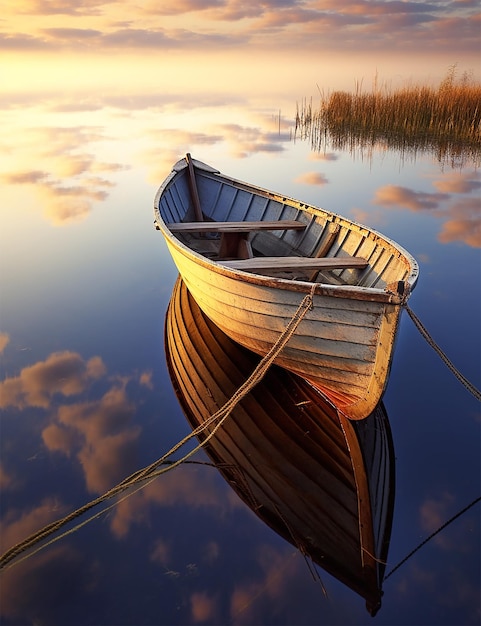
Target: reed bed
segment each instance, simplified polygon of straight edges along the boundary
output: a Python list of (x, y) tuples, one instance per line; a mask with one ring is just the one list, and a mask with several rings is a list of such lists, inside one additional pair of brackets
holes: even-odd
[(481, 153), (481, 85), (464, 74), (460, 80), (456, 80), (455, 68), (451, 68), (446, 77), (437, 88), (432, 87), (411, 85), (394, 91), (385, 87), (378, 87), (376, 81), (371, 92), (364, 92), (358, 84), (354, 93), (339, 91), (321, 97), (319, 106), (316, 110), (310, 101), (304, 100), (301, 106), (297, 106), (295, 130), (295, 136), (305, 139), (310, 138), (314, 148), (320, 149), (328, 144), (334, 148), (340, 149), (383, 145), (388, 148), (416, 151), (435, 150), (440, 158), (456, 159), (463, 155), (479, 160)]

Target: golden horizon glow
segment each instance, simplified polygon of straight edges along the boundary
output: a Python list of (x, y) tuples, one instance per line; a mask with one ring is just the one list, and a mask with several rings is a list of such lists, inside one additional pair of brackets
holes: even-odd
[[(170, 94), (188, 93), (233, 96), (254, 100), (268, 96), (291, 102), (307, 97), (318, 98), (319, 91), (352, 90), (361, 85), (363, 89), (370, 90), (374, 81), (394, 88), (414, 84), (439, 85), (452, 65), (449, 54), (441, 56), (427, 56), (421, 66), (409, 55), (400, 58), (386, 54), (382, 59), (360, 53), (354, 60), (343, 54), (328, 59), (307, 57), (283, 51), (275, 55), (258, 56), (255, 52), (243, 53), (228, 51), (220, 55), (210, 52), (195, 54), (177, 51), (173, 53), (147, 56), (137, 53), (107, 54), (37, 53), (3, 54), (0, 69), (3, 82), (0, 92), (0, 102), (9, 103), (9, 97), (36, 94), (46, 97), (54, 95), (82, 97), (84, 93), (90, 97), (104, 98), (145, 94), (160, 94), (164, 99)], [(481, 78), (471, 67), (458, 67), (458, 76), (465, 72), (477, 81)]]
[[(64, 0), (56, 4), (42, 0), (24, 0), (3, 7), (0, 25), (0, 47), (2, 58), (3, 91), (34, 86), (62, 84), (79, 87), (112, 85), (137, 87), (142, 80), (177, 84), (181, 75), (197, 89), (203, 80), (218, 92), (223, 82), (229, 88), (242, 85), (245, 90), (265, 83), (265, 73), (270, 71), (270, 89), (283, 82), (299, 84), (298, 73), (305, 76), (309, 71), (313, 85), (326, 77), (335, 79), (332, 88), (338, 88), (340, 72), (351, 82), (372, 76), (377, 69), (386, 81), (398, 76), (424, 80), (429, 74), (442, 76), (449, 65), (457, 63), (461, 71), (471, 71), (479, 77), (479, 32), (481, 13), (476, 2), (426, 4), (411, 0), (401, 2), (348, 0), (342, 3), (331, 0), (302, 0), (292, 4), (277, 0), (252, 6), (238, 0), (190, 0), (134, 3), (128, 0), (122, 3), (86, 0), (79, 6), (76, 0)], [(202, 63), (207, 63), (208, 74), (202, 72)], [(263, 74), (264, 81), (256, 83), (255, 77)]]

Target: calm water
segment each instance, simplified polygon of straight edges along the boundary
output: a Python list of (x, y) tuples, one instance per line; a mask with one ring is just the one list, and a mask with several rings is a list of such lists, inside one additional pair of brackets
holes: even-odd
[[(454, 169), (425, 154), (413, 159), (377, 149), (370, 155), (331, 151), (313, 153), (307, 141), (292, 141), (290, 115), (277, 116), (277, 102), (256, 110), (208, 105), (193, 115), (112, 107), (75, 112), (50, 103), (30, 109), (28, 119), (13, 108), (3, 113), (5, 160), (2, 164), (0, 312), (1, 383), (0, 390), (1, 426), (2, 550), (109, 489), (132, 472), (153, 462), (190, 431), (168, 378), (163, 339), (165, 313), (177, 275), (161, 237), (154, 229), (152, 208), (155, 191), (175, 161), (187, 152), (231, 175), (338, 212), (379, 229), (409, 250), (420, 261), (421, 275), (410, 304), (432, 335), (467, 378), (479, 387), (481, 343), (480, 171), (468, 163)], [(299, 552), (268, 528), (242, 503), (212, 466), (182, 465), (126, 499), (100, 517), (1, 574), (1, 616), (3, 624), (132, 624), (173, 625), (196, 624), (478, 624), (480, 620), (480, 505), (476, 505), (437, 536), (386, 581), (382, 609), (373, 620), (360, 597), (319, 569), (327, 598)], [(396, 455), (396, 501), (387, 572), (451, 516), (480, 496), (480, 406), (427, 345), (404, 312), (385, 404), (393, 432)]]

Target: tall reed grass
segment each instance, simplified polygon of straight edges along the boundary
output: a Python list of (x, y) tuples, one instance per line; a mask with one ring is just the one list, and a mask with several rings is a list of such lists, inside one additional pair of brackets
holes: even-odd
[(310, 138), (314, 148), (320, 149), (328, 143), (334, 148), (343, 149), (364, 146), (384, 145), (388, 148), (418, 150), (435, 149), (440, 158), (448, 152), (454, 157), (462, 152), (480, 156), (481, 150), (481, 85), (465, 74), (457, 81), (456, 66), (452, 66), (438, 88), (424, 86), (410, 85), (393, 91), (386, 87), (378, 87), (376, 79), (371, 92), (364, 92), (361, 85), (357, 83), (355, 93), (336, 91), (321, 97), (319, 107), (314, 109), (311, 101), (304, 100), (301, 106), (297, 105), (295, 135), (301, 138)]

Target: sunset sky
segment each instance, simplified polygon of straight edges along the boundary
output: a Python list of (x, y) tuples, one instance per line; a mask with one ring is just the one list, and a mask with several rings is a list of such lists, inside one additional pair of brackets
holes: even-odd
[[(243, 0), (129, 0), (105, 2), (98, 0), (0, 0), (0, 114), (3, 128), (0, 159), (3, 206), (31, 206), (34, 188), (36, 205), (43, 207), (43, 215), (54, 224), (64, 224), (88, 216), (94, 203), (102, 204), (125, 172), (147, 168), (147, 181), (157, 185), (180, 155), (190, 150), (197, 154), (218, 148), (223, 159), (228, 155), (241, 160), (254, 153), (276, 154), (289, 142), (298, 103), (336, 89), (371, 89), (374, 83), (390, 88), (418, 82), (437, 86), (454, 65), (458, 79), (465, 73), (480, 80), (479, 54), (481, 13), (476, 0), (433, 1), (375, 0), (271, 0), (247, 3)], [(326, 176), (318, 172), (307, 183), (325, 185)]]
[(271, 92), (286, 90), (286, 86), (310, 87), (320, 83), (323, 88), (351, 88), (356, 80), (372, 79), (374, 72), (387, 81), (426, 80), (438, 83), (450, 65), (456, 64), (462, 70), (479, 74), (479, 63), (481, 14), (477, 0), (430, 1), (397, 0), (272, 0), (250, 3), (240, 0), (175, 0), (134, 2), (129, 0), (106, 2), (98, 0), (20, 0), (14, 3), (1, 0), (0, 45), (2, 60), (2, 92), (29, 92), (39, 90), (117, 85), (116, 93), (147, 84), (165, 84), (170, 90), (189, 84), (200, 89), (208, 82), (214, 93), (228, 89), (267, 86)]

